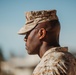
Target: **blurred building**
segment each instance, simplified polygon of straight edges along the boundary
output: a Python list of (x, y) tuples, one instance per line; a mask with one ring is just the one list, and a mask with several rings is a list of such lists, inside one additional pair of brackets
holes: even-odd
[(0, 62), (4, 60), (3, 54), (2, 53), (2, 49), (0, 47)]
[(37, 55), (29, 55), (24, 58), (20, 58), (16, 57), (12, 58), (8, 61), (4, 62), (2, 62), (1, 68), (4, 73), (6, 73), (6, 75), (31, 75), (34, 69), (38, 63), (39, 63), (40, 59)]
[(2, 75), (1, 66), (1, 62), (5, 60), (4, 59), (2, 52), (2, 49), (0, 47), (0, 75)]

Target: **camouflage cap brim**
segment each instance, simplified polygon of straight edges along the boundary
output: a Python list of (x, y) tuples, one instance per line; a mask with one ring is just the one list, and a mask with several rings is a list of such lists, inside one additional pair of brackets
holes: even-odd
[(24, 25), (18, 32), (19, 35), (24, 35), (25, 34), (34, 28), (36, 25), (31, 24), (31, 26), (29, 23), (28, 25)]

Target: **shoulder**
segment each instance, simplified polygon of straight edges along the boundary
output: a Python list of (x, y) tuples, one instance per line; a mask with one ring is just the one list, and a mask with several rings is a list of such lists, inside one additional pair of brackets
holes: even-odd
[[(72, 67), (73, 63), (72, 65), (71, 61), (76, 63), (75, 61), (73, 61), (74, 58), (70, 53), (66, 52), (53, 52), (48, 54), (43, 58), (42, 59), (40, 63), (39, 63), (34, 72), (34, 75), (35, 75), (36, 72), (36, 75), (45, 75), (43, 74), (48, 75), (68, 75), (69, 70), (70, 72), (69, 68)], [(71, 68), (71, 70), (72, 70), (72, 69)]]

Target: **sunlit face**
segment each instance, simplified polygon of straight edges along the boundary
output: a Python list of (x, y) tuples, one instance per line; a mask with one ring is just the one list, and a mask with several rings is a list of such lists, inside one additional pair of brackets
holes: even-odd
[(38, 35), (38, 29), (36, 29), (34, 28), (33, 30), (28, 32), (27, 34), (26, 32), (26, 35), (24, 39), (24, 40), (26, 43), (26, 49), (29, 55), (30, 54), (38, 54), (39, 53), (40, 41)]

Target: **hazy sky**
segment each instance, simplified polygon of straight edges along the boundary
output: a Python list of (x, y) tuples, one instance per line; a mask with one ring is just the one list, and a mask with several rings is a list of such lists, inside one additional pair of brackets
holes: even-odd
[[(9, 54), (9, 50), (10, 51), (16, 54), (17, 55), (26, 55), (27, 53), (25, 49), (25, 44), (23, 40), (24, 36), (18, 35), (17, 33), (20, 28), (25, 24), (25, 14), (23, 14), (27, 11), (40, 10), (46, 10), (55, 9), (57, 10), (57, 14), (59, 18), (59, 20), (61, 24), (60, 42), (61, 46), (68, 46), (69, 48), (69, 49), (73, 48), (71, 49), (76, 49), (76, 43), (75, 45), (76, 41), (76, 0), (0, 0), (0, 46), (2, 47), (3, 51), (4, 54), (6, 58), (10, 56)], [(68, 50), (71, 51), (72, 51), (72, 50)]]

